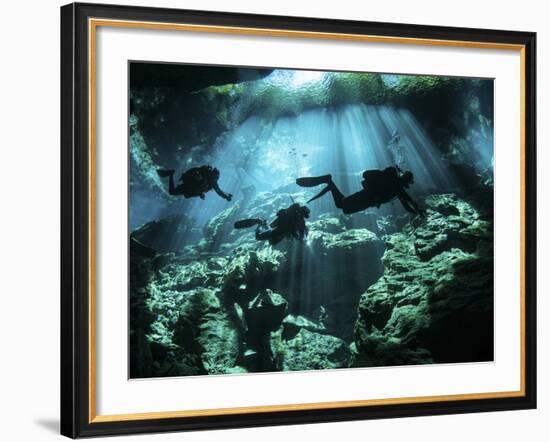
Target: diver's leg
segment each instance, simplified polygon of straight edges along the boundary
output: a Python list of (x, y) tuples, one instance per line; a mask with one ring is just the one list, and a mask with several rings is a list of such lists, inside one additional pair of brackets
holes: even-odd
[(171, 195), (175, 195), (175, 189), (176, 189), (174, 185), (174, 176), (175, 170), (171, 169), (167, 170), (160, 169), (156, 171), (160, 177), (168, 177), (169, 179), (169, 194)]
[(171, 169), (158, 169), (157, 172), (160, 177), (167, 177), (173, 175), (175, 172), (175, 170)]
[(258, 228), (255, 233), (256, 240), (260, 241), (265, 240), (270, 240), (273, 235), (273, 230), (271, 229), (262, 229), (260, 225)]
[(345, 214), (349, 214), (358, 212), (366, 209), (372, 206), (372, 199), (368, 192), (364, 190), (362, 190), (342, 199), (341, 204), (341, 208)]
[(312, 198), (306, 202), (309, 203), (319, 198), (325, 194), (331, 192), (334, 202), (337, 208), (342, 208), (342, 202), (345, 198), (344, 196), (331, 179), (328, 184), (322, 191)]
[(256, 240), (260, 241), (263, 240), (267, 240), (270, 245), (274, 245), (278, 243), (284, 239), (285, 233), (280, 227), (270, 228), (264, 223), (258, 226), (255, 233)]
[(173, 174), (169, 176), (169, 191), (170, 195), (175, 195), (175, 188), (174, 183)]
[(266, 227), (267, 225), (266, 221), (264, 219), (260, 218), (250, 218), (252, 219), (247, 219), (239, 220), (234, 223), (234, 228), (239, 229), (248, 228), (254, 226), (261, 226)]
[(343, 202), (345, 199), (345, 197), (332, 180), (331, 180), (328, 186), (333, 198), (336, 207), (342, 209), (343, 207)]

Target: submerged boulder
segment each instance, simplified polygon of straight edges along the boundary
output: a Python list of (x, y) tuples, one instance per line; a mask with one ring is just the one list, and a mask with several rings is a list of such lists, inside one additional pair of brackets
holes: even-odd
[(362, 293), (379, 278), (383, 270), (381, 259), (385, 246), (383, 241), (367, 229), (354, 229), (346, 230), (342, 220), (327, 218), (311, 223), (306, 244), (295, 243), (287, 243), (285, 251), (288, 257), (280, 271), (282, 277), (275, 279), (275, 289), (288, 297), (290, 311), (296, 314), (314, 318), (321, 307), (326, 308), (327, 316), (325, 323), (328, 333), (343, 339), (350, 339), (353, 335), (353, 328), (357, 315), (357, 306)]
[(142, 245), (155, 250), (161, 253), (181, 251), (189, 241), (193, 241), (197, 239), (199, 234), (191, 219), (185, 215), (174, 215), (160, 220), (148, 222), (132, 232), (131, 236), (134, 240)]
[(245, 352), (244, 357), (246, 366), (256, 371), (272, 371), (276, 369), (276, 365), (270, 344), (270, 334), (279, 328), (287, 311), (287, 302), (282, 296), (267, 289), (259, 293), (248, 305), (245, 314), (247, 329), (245, 338), (248, 348)]
[[(310, 231), (305, 241), (284, 241), (274, 246), (255, 241), (252, 230), (241, 235), (222, 233), (237, 215), (228, 207), (206, 230), (214, 238), (209, 247), (197, 243), (180, 252), (161, 253), (132, 237), (132, 286), (140, 288), (131, 292), (132, 322), (131, 326), (132, 374), (138, 377), (319, 369), (358, 366), (393, 365), (482, 360), (492, 359), (492, 278), (492, 226), (489, 212), (481, 210), (482, 197), (474, 204), (451, 194), (426, 197), (427, 218), (417, 219), (402, 227), (400, 219), (386, 218), (376, 229), (383, 239), (366, 227), (381, 220), (368, 217), (353, 223), (344, 216), (326, 213), (309, 223)], [(251, 216), (262, 216), (282, 205), (287, 194), (256, 194)], [(141, 232), (144, 238), (153, 230), (153, 225)]]
[(326, 333), (326, 326), (322, 323), (315, 322), (303, 316), (299, 315), (293, 315), (291, 314), (284, 318), (283, 323), (283, 338), (286, 340), (291, 339), (298, 334), (301, 329), (305, 329), (309, 331), (324, 334)]
[(286, 340), (282, 339), (278, 336), (273, 339), (273, 345), (279, 361), (280, 367), (283, 371), (326, 369), (331, 369), (349, 367), (351, 360), (351, 352), (346, 342), (336, 337), (318, 333), (302, 328), (292, 339)]
[(358, 352), (357, 366), (415, 364), (419, 363), (485, 361), (493, 359), (493, 302), (492, 227), (490, 223), (481, 219), (475, 209), (469, 204), (453, 195), (433, 195), (426, 199), (428, 210), (426, 219), (416, 226), (410, 226), (402, 232), (391, 235), (386, 240), (387, 249), (382, 259), (385, 268), (383, 276), (361, 296), (355, 330), (355, 341)]
[(254, 336), (262, 336), (278, 329), (282, 322), (287, 312), (287, 301), (280, 295), (271, 291), (270, 289), (266, 289), (256, 296), (248, 305), (245, 315), (248, 329), (248, 333)]
[(224, 274), (221, 282), (221, 286), (225, 296), (237, 303), (244, 309), (247, 308), (247, 304), (261, 291), (265, 289), (273, 286), (273, 282), (281, 267), (286, 258), (284, 254), (268, 246), (261, 249), (236, 253), (224, 269)]
[(234, 230), (233, 223), (238, 220), (245, 206), (242, 200), (236, 202), (229, 207), (223, 210), (217, 215), (212, 218), (207, 224), (204, 229), (204, 237), (202, 240), (202, 246), (211, 248), (212, 249), (218, 249), (222, 243), (227, 241), (228, 237), (235, 233), (232, 231)]
[(173, 342), (182, 348), (185, 352), (197, 355), (205, 372), (209, 374), (215, 374), (226, 373), (235, 367), (240, 353), (240, 337), (236, 326), (217, 294), (211, 290), (197, 290), (187, 296), (180, 311), (179, 316), (174, 328)]

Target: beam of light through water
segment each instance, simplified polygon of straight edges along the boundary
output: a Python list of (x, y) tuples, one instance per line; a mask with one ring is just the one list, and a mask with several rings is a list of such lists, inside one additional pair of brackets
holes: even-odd
[[(234, 195), (234, 201), (240, 197), (242, 188), (252, 185), (259, 191), (275, 191), (282, 188), (287, 192), (298, 192), (304, 190), (294, 184), (297, 177), (331, 174), (335, 182), (344, 194), (348, 195), (361, 189), (361, 174), (366, 169), (383, 169), (394, 164), (388, 145), (392, 134), (396, 131), (400, 134), (406, 168), (414, 173), (415, 181), (410, 190), (411, 195), (431, 190), (443, 190), (453, 188), (453, 178), (434, 143), (409, 111), (390, 107), (359, 104), (333, 109), (324, 108), (309, 110), (294, 117), (282, 117), (269, 124), (257, 117), (250, 117), (227, 136), (212, 163), (221, 171), (219, 184), (223, 190)], [(211, 218), (231, 205), (213, 192), (209, 192), (204, 201), (197, 199), (175, 202), (172, 210), (177, 210), (178, 205), (193, 216), (198, 226), (205, 225)], [(334, 210), (334, 204), (329, 194), (311, 204), (313, 215)], [(398, 203), (387, 204), (377, 211), (381, 214), (403, 212)], [(311, 196), (321, 188), (305, 189)]]
[[(243, 188), (252, 185), (259, 191), (271, 193), (305, 193), (301, 203), (323, 188), (303, 189), (294, 184), (297, 177), (330, 174), (343, 193), (348, 195), (361, 189), (362, 171), (370, 169), (383, 169), (394, 164), (394, 159), (388, 145), (393, 133), (399, 132), (406, 168), (415, 174), (415, 182), (409, 190), (411, 195), (435, 189), (442, 191), (453, 186), (452, 177), (433, 142), (409, 111), (390, 107), (359, 104), (332, 109), (323, 108), (310, 110), (293, 117), (281, 117), (269, 124), (257, 117), (248, 118), (225, 138), (212, 162), (221, 172), (219, 184), (224, 191), (234, 194), (234, 202), (228, 203), (213, 192), (208, 193), (205, 200), (195, 199), (180, 202), (183, 211), (190, 214), (200, 228), (222, 211), (229, 208), (241, 197)], [(293, 243), (287, 240), (280, 247), (289, 248), (289, 259), (293, 264), (280, 284), (288, 292), (283, 294), (290, 300), (293, 311), (312, 317), (321, 305), (343, 302), (319, 293), (338, 293), (340, 285), (350, 283), (333, 279), (324, 283), (323, 289), (312, 279), (320, 258), (308, 244)], [(380, 265), (356, 260), (352, 263), (344, 261), (322, 263), (340, 276), (352, 271), (358, 295), (372, 283), (373, 276), (381, 272)], [(331, 196), (329, 194), (310, 204), (312, 222), (322, 214), (339, 215)], [(375, 221), (378, 216), (407, 214), (399, 202), (394, 202), (366, 211), (373, 214), (372, 231), (376, 228)], [(365, 219), (358, 213), (349, 217), (350, 229), (361, 223), (365, 227)], [(285, 207), (290, 201), (274, 209), (273, 218), (278, 209)], [(224, 243), (226, 237), (216, 239), (216, 244)], [(245, 211), (241, 217), (249, 216)]]
[[(130, 209), (143, 215), (139, 217), (131, 215), (131, 219), (139, 219), (139, 223), (171, 214), (185, 213), (191, 216), (196, 226), (194, 235), (185, 235), (180, 239), (183, 243), (196, 241), (197, 234), (212, 218), (233, 205), (242, 197), (242, 189), (251, 186), (260, 192), (303, 194), (297, 201), (303, 203), (323, 188), (303, 189), (294, 184), (297, 177), (330, 174), (343, 193), (348, 195), (361, 190), (362, 172), (369, 169), (382, 169), (395, 164), (395, 157), (389, 147), (393, 134), (400, 134), (398, 143), (403, 161), (401, 167), (414, 173), (415, 181), (409, 190), (412, 197), (432, 191), (444, 192), (456, 185), (453, 176), (435, 144), (410, 111), (383, 105), (352, 104), (338, 107), (320, 107), (302, 112), (295, 116), (282, 116), (272, 121), (252, 115), (222, 139), (211, 162), (221, 173), (219, 184), (224, 191), (233, 194), (233, 202), (228, 203), (213, 192), (206, 194), (206, 200), (171, 198), (165, 208), (155, 207), (157, 201), (145, 199), (139, 204), (132, 203)], [(326, 80), (326, 73), (310, 71), (276, 71), (264, 79), (264, 83), (298, 89), (309, 84)], [(291, 285), (307, 290), (308, 269), (313, 266), (311, 250), (304, 250), (295, 258), (304, 261), (298, 266), (303, 274), (290, 276)], [(407, 214), (399, 202), (394, 201), (366, 211), (374, 216), (369, 222), (372, 230), (376, 230), (376, 219), (381, 216)], [(310, 204), (312, 221), (322, 214), (339, 214), (329, 193)], [(364, 213), (350, 216), (348, 227), (365, 226)], [(492, 149), (482, 145), (480, 150), (484, 156), (484, 163), (490, 163)], [(222, 243), (227, 238), (219, 237), (215, 242)], [(282, 207), (274, 208), (273, 218), (278, 210)], [(314, 295), (308, 292), (305, 299)], [(492, 135), (486, 141), (492, 143)]]
[[(453, 184), (452, 178), (435, 145), (416, 121), (410, 112), (385, 106), (351, 105), (336, 110), (321, 109), (309, 110), (295, 117), (281, 117), (271, 125), (263, 127), (260, 118), (251, 117), (230, 135), (213, 162), (221, 171), (220, 186), (236, 196), (244, 186), (253, 185), (259, 190), (273, 191), (282, 187), (289, 191), (298, 176), (332, 174), (335, 181), (345, 194), (360, 190), (361, 175), (364, 170), (381, 169), (393, 165), (393, 159), (387, 145), (394, 130), (400, 133), (407, 168), (415, 174), (415, 182), (410, 190), (412, 194), (435, 189), (449, 189)], [(211, 200), (209, 205), (200, 204), (206, 209), (199, 221), (206, 221), (223, 207), (225, 202)], [(321, 211), (327, 211), (334, 206), (329, 195), (312, 204), (320, 207)], [(294, 192), (303, 190), (296, 186)]]
[[(465, 232), (466, 220), (473, 219), (477, 230), (484, 233), (485, 200), (491, 198), (493, 149), (492, 110), (481, 114), (480, 105), (490, 106), (489, 94), (476, 101), (462, 91), (450, 93), (431, 76), (407, 83), (400, 75), (338, 73), (276, 69), (259, 79), (208, 87), (161, 106), (151, 115), (172, 116), (170, 125), (137, 124), (137, 118), (148, 123), (149, 112), (137, 113), (132, 126), (131, 153), (130, 229), (134, 232), (131, 252), (139, 256), (134, 271), (141, 272), (141, 255), (152, 257), (138, 242), (159, 252), (149, 265), (158, 276), (157, 288), (147, 282), (139, 296), (149, 290), (155, 304), (158, 286), (174, 308), (174, 334), (188, 331), (187, 321), (202, 328), (203, 313), (195, 315), (192, 297), (206, 293), (216, 305), (205, 299), (205, 318), (220, 307), (219, 323), (226, 322), (217, 338), (224, 342), (235, 341), (239, 357), (233, 361), (239, 370), (260, 371), (269, 368), (241, 350), (255, 350), (259, 361), (279, 346), (282, 353), (295, 344), (298, 352), (306, 353), (299, 345), (330, 347), (326, 336), (345, 340), (342, 348), (355, 354), (355, 363), (378, 364), (369, 353), (383, 332), (395, 328), (385, 351), (392, 352), (394, 340), (409, 340), (410, 318), (418, 304), (421, 323), (432, 321), (427, 302), (436, 280), (445, 281), (444, 290), (455, 291), (455, 285), (446, 279), (455, 266), (470, 265), (466, 258), (483, 250), (468, 234), (461, 251), (462, 236), (452, 225)], [(427, 215), (409, 213), (397, 197), (387, 203), (348, 215), (336, 207), (331, 191), (308, 204), (309, 218), (305, 221), (310, 233), (302, 240), (290, 237), (293, 221), (281, 211), (295, 202), (303, 205), (327, 186), (323, 184), (309, 188), (296, 185), (296, 178), (329, 175), (345, 198), (363, 190), (363, 173), (368, 170), (383, 170), (392, 166), (412, 172), (415, 181), (405, 190)], [(167, 195), (168, 180), (157, 173), (158, 167), (177, 168), (173, 179), (178, 185), (181, 174), (193, 166), (210, 165), (220, 170), (218, 185), (222, 191), (233, 196), (230, 202), (209, 190), (202, 199)], [(288, 308), (269, 331), (255, 332), (254, 323), (278, 316), (269, 307), (268, 289), (282, 296)], [(263, 218), (274, 231), (273, 243), (281, 231), (289, 236), (273, 245), (255, 239), (267, 226), (255, 218)], [(469, 197), (480, 205), (480, 212), (462, 213)], [(290, 343), (301, 329), (320, 334)], [(254, 299), (266, 304), (265, 314), (251, 311)], [(458, 105), (447, 110), (439, 96), (441, 90), (448, 104)], [(256, 341), (272, 345), (261, 350)], [(363, 350), (357, 336), (365, 335)], [(484, 275), (473, 275), (485, 284)], [(430, 99), (422, 102), (425, 90)], [(377, 185), (368, 180), (367, 189)]]

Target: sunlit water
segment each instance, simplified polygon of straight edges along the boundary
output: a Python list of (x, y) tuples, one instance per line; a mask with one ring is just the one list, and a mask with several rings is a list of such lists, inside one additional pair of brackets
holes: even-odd
[[(412, 195), (452, 189), (457, 185), (452, 172), (429, 136), (408, 109), (360, 104), (334, 107), (319, 107), (301, 112), (296, 116), (285, 116), (272, 119), (252, 115), (215, 146), (215, 154), (211, 163), (221, 171), (219, 184), (224, 191), (233, 194), (235, 200), (242, 196), (242, 189), (252, 185), (258, 191), (283, 191), (293, 193), (306, 190), (309, 198), (322, 188), (302, 189), (294, 184), (297, 177), (331, 174), (335, 182), (346, 196), (361, 189), (361, 173), (369, 169), (382, 169), (397, 164), (403, 169), (413, 171), (414, 183), (408, 191)], [(202, 228), (212, 217), (231, 205), (213, 192), (208, 192), (205, 199), (179, 200), (160, 194), (167, 204), (159, 204), (158, 194), (154, 200), (144, 195), (133, 196), (130, 211), (130, 222), (132, 230), (145, 222), (182, 211), (193, 217), (198, 228)], [(243, 96), (232, 111), (235, 115), (259, 93), (267, 88), (278, 88), (287, 98), (307, 94), (327, 95), (334, 74), (316, 71), (275, 70), (266, 78), (248, 84), (248, 94)], [(331, 196), (327, 195), (309, 205), (314, 217), (320, 213), (335, 210)], [(477, 150), (480, 158), (478, 171), (492, 163), (492, 145), (480, 145)], [(374, 213), (402, 213), (404, 209), (394, 202), (379, 209), (368, 209)], [(398, 81), (399, 75), (382, 75), (383, 82), (390, 86)], [(198, 164), (178, 164), (177, 177), (187, 168)], [(492, 143), (492, 135), (482, 142)]]
[[(269, 121), (259, 116), (251, 116), (230, 133), (217, 147), (211, 164), (220, 170), (219, 184), (222, 190), (235, 196), (233, 202), (227, 202), (213, 192), (209, 192), (205, 199), (177, 200), (166, 198), (166, 207), (151, 207), (149, 221), (171, 213), (184, 213), (193, 218), (198, 229), (202, 229), (211, 219), (243, 196), (242, 189), (252, 186), (258, 191), (288, 194), (290, 206), (292, 194), (305, 193), (297, 202), (303, 203), (321, 190), (321, 186), (310, 189), (299, 188), (295, 183), (297, 177), (331, 174), (336, 184), (346, 196), (361, 189), (362, 172), (369, 169), (381, 169), (398, 164), (404, 170), (411, 170), (414, 175), (414, 183), (407, 191), (415, 199), (420, 195), (446, 192), (458, 186), (453, 173), (430, 137), (408, 109), (379, 105), (352, 104), (338, 107), (320, 107), (304, 111), (295, 116), (285, 116)], [(291, 304), (292, 311), (314, 317), (320, 306), (329, 303), (349, 303), (339, 319), (346, 322), (339, 333), (347, 336), (352, 330), (357, 300), (339, 299), (336, 295), (344, 284), (334, 278), (329, 286), (320, 288), (314, 283), (320, 271), (331, 271), (335, 274), (349, 274), (353, 281), (346, 281), (344, 286), (356, 288), (352, 296), (359, 296), (382, 272), (382, 262), (328, 262), (313, 252), (307, 242), (287, 247), (289, 258), (294, 265), (278, 284)], [(329, 78), (323, 73), (276, 71), (263, 82), (286, 88), (299, 88), (316, 82), (321, 84)], [(331, 195), (327, 195), (309, 204), (312, 220), (327, 212), (340, 213), (335, 207)], [(380, 215), (407, 213), (399, 202), (394, 201), (379, 208), (370, 208), (366, 212)], [(492, 151), (491, 145), (483, 156), (483, 163), (490, 164)], [(351, 228), (359, 215), (351, 215)], [(130, 210), (145, 210), (137, 205)], [(180, 238), (185, 245), (187, 238)], [(393, 81), (392, 75), (385, 80)]]
[[(294, 184), (297, 177), (332, 174), (334, 181), (346, 195), (361, 190), (361, 173), (368, 169), (383, 169), (396, 163), (389, 143), (395, 130), (400, 134), (399, 146), (403, 159), (401, 167), (414, 173), (415, 181), (410, 190), (411, 193), (450, 188), (453, 184), (452, 179), (434, 144), (409, 111), (385, 106), (351, 105), (338, 110), (317, 109), (307, 111), (296, 117), (279, 118), (267, 130), (258, 117), (250, 118), (234, 131), (222, 147), (213, 163), (221, 172), (220, 187), (238, 198), (242, 188), (252, 185), (259, 191), (272, 191), (283, 186), (290, 192), (303, 190)], [(206, 222), (229, 204), (212, 193), (207, 195), (206, 201), (196, 200), (191, 204), (190, 209), (199, 225)], [(310, 204), (313, 211), (324, 212), (334, 208), (332, 198), (328, 195)], [(255, 152), (243, 158), (244, 146), (256, 146)], [(311, 190), (312, 194), (320, 188)]]

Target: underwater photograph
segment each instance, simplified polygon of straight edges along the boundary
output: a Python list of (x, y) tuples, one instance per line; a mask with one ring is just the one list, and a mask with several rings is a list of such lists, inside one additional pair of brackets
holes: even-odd
[(214, 375), (433, 364), (489, 362), (494, 360), (493, 239), (493, 79), (359, 72), (342, 72), (143, 62), (129, 62), (129, 378)]

